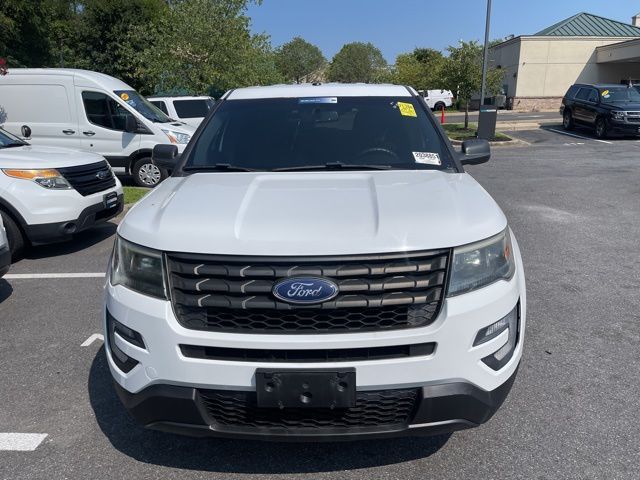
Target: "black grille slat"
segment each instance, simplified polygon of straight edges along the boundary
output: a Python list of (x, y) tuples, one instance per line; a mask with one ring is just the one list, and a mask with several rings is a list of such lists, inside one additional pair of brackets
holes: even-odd
[[(449, 255), (449, 250), (351, 257), (296, 257), (292, 258), (272, 257), (250, 258), (208, 255), (167, 254), (171, 295), (176, 317), (184, 327), (197, 330), (260, 333), (326, 333), (400, 329), (428, 325), (437, 315), (444, 295)], [(304, 306), (282, 302), (272, 294), (273, 286), (282, 279), (300, 276), (319, 276), (333, 280), (338, 286), (339, 293), (335, 298), (319, 304)]]
[(367, 391), (356, 392), (356, 407), (344, 409), (279, 409), (257, 408), (256, 392), (228, 392), (205, 390), (200, 390), (199, 395), (211, 422), (217, 426), (228, 429), (251, 430), (262, 430), (269, 429), (318, 432), (325, 430), (337, 431), (358, 428), (375, 428), (404, 427), (409, 424), (415, 413), (416, 405), (419, 397), (417, 389), (403, 389), (401, 390)]
[[(112, 188), (116, 185), (115, 179), (106, 162), (103, 161), (87, 165), (59, 168), (57, 169), (73, 188), (78, 191), (81, 195), (86, 196)], [(98, 178), (99, 172), (104, 172), (106, 178)]]

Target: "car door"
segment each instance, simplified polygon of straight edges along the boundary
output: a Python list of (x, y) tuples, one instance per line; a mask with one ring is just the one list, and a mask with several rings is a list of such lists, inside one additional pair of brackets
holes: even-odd
[(600, 99), (598, 90), (595, 88), (589, 88), (589, 94), (586, 102), (584, 114), (585, 119), (584, 122), (590, 125), (595, 125), (596, 120), (598, 115), (599, 107), (599, 103)]
[(589, 110), (590, 106), (588, 102), (590, 94), (591, 87), (581, 87), (576, 94), (573, 105), (572, 110), (574, 120), (579, 123), (588, 123), (589, 114)]
[(125, 132), (126, 117), (134, 115), (126, 107), (104, 92), (82, 88), (78, 88), (79, 104), (79, 125), (82, 138), (82, 149), (105, 156), (113, 166), (118, 167), (128, 166), (129, 155), (140, 147), (140, 134)]

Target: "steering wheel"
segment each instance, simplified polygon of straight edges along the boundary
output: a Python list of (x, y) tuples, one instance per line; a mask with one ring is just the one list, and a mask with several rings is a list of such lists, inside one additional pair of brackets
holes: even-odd
[(364, 150), (360, 152), (357, 156), (358, 158), (361, 157), (375, 153), (380, 153), (388, 155), (394, 157), (395, 159), (399, 159), (398, 155), (393, 151), (389, 149), (381, 147), (373, 147)]

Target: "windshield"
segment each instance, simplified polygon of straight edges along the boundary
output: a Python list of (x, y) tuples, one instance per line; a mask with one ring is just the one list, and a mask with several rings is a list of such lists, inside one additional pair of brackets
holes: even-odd
[(134, 90), (117, 90), (113, 92), (122, 100), (141, 114), (147, 119), (156, 123), (167, 123), (172, 121), (170, 117), (169, 117), (158, 108), (149, 102), (149, 101)]
[(27, 145), (27, 143), (17, 137), (2, 129), (0, 129), (0, 148)]
[(191, 151), (183, 169), (190, 170), (223, 167), (220, 171), (254, 170), (307, 170), (328, 168), (371, 169), (456, 169), (448, 150), (422, 105), (412, 97), (324, 97), (320, 98), (294, 98), (230, 100), (224, 102), (209, 121)]
[(600, 92), (602, 98), (605, 103), (620, 102), (635, 102), (640, 103), (640, 93), (636, 88), (624, 87), (614, 87), (612, 88), (602, 89)]

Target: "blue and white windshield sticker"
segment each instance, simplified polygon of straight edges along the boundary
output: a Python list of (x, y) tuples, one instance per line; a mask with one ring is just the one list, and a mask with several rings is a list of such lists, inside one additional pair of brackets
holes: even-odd
[(314, 98), (300, 98), (298, 102), (300, 104), (337, 104), (338, 102), (337, 97), (316, 97)]
[(412, 152), (416, 163), (432, 165), (441, 165), (441, 161), (438, 153), (428, 152)]

